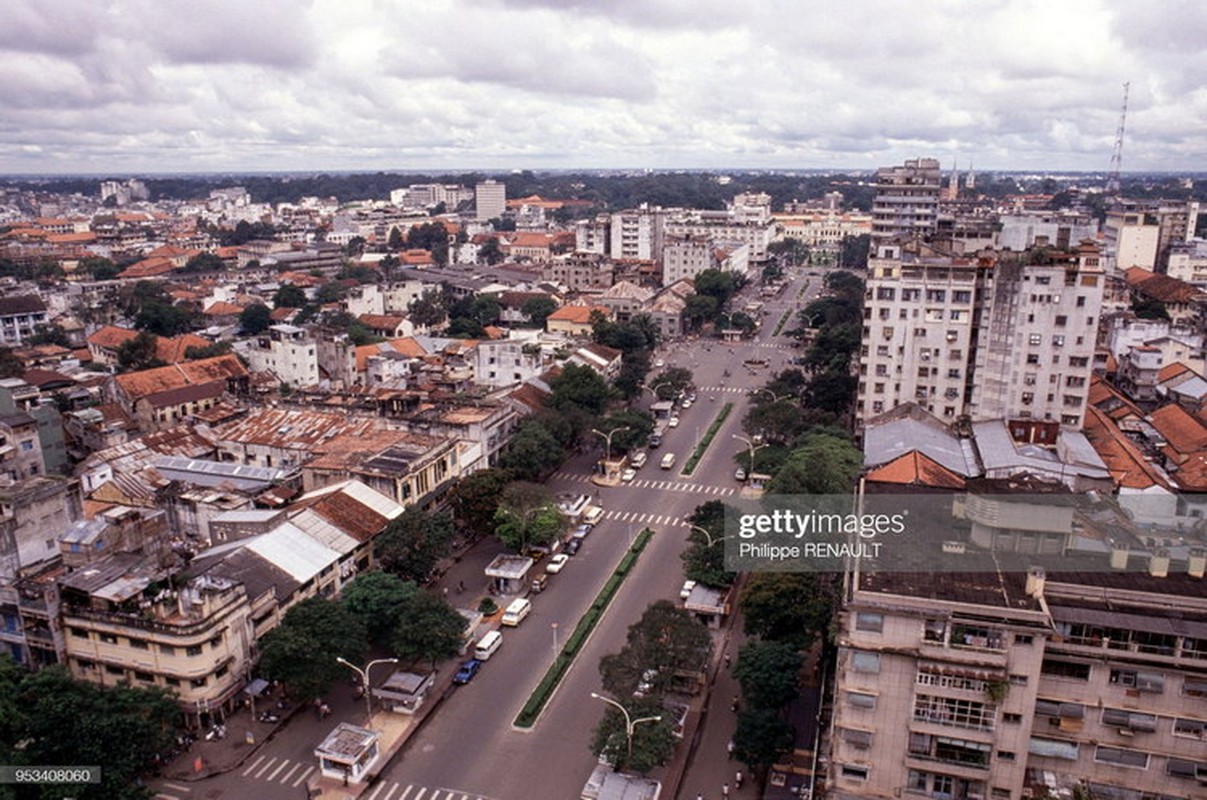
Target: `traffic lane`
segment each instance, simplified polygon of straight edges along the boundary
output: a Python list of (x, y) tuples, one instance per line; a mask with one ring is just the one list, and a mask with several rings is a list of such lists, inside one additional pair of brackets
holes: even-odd
[[(563, 800), (567, 797), (577, 797), (596, 762), (590, 751), (593, 730), (606, 710), (603, 702), (590, 698), (591, 693), (602, 691), (598, 665), (603, 656), (619, 651), (625, 644), (629, 627), (639, 619), (649, 605), (660, 599), (676, 600), (683, 581), (681, 554), (686, 545), (687, 529), (681, 525), (658, 530), (601, 620), (594, 633), (568, 672), (541, 720), (535, 735), (539, 743), (557, 741), (566, 749), (565, 771), (559, 769), (537, 788), (518, 778), (509, 781), (507, 798), (531, 797), (535, 800)], [(680, 518), (689, 515), (697, 503), (688, 496), (667, 497), (669, 493), (634, 488), (628, 494), (627, 504), (635, 508), (655, 508)]]
[[(627, 529), (621, 523), (605, 521), (594, 529), (560, 574), (552, 575), (547, 589), (533, 598), (533, 611), (517, 628), (503, 628), (503, 644), (471, 683), (454, 691), (442, 707), (408, 743), (407, 750), (386, 776), (390, 780), (434, 786), (452, 786), (497, 798), (523, 797), (525, 793), (499, 794), (501, 777), (520, 767), (530, 775), (542, 767), (541, 747), (533, 751), (534, 734), (512, 731), (512, 722), (554, 659), (552, 623), (557, 622), (559, 645), (563, 643), (600, 591), (628, 545)], [(606, 508), (624, 499), (612, 498), (608, 489), (601, 495)], [(564, 744), (555, 738), (545, 742), (546, 748), (562, 749)], [(577, 748), (567, 748), (567, 757)]]

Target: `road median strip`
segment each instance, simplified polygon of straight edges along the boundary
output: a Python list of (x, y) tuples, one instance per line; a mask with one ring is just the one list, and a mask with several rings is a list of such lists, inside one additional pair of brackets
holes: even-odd
[(654, 532), (646, 527), (634, 540), (624, 555), (592, 604), (580, 619), (577, 625), (513, 723), (516, 728), (532, 728), (543, 709), (620, 587)]
[(778, 336), (781, 332), (790, 317), (792, 313), (793, 309), (787, 309), (781, 317), (776, 327), (773, 332), (772, 336)]
[(699, 461), (707, 450), (711, 442), (734, 406), (732, 402), (725, 404), (720, 410), (715, 420), (710, 426), (686, 463), (681, 473), (682, 476), (691, 476)]

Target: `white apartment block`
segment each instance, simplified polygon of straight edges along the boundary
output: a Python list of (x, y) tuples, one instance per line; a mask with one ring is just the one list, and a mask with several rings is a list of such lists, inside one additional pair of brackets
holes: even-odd
[(693, 279), (705, 270), (714, 269), (745, 275), (749, 265), (749, 246), (739, 241), (726, 241), (698, 235), (694, 236), (669, 236), (663, 248), (663, 286), (669, 286), (683, 279)]
[(1154, 220), (1148, 218), (1143, 212), (1120, 210), (1109, 210), (1103, 228), (1104, 237), (1108, 254), (1113, 256), (1116, 269), (1123, 270), (1133, 267), (1139, 267), (1152, 271), (1156, 268), (1160, 235), (1160, 225)]
[(252, 346), (241, 353), (248, 359), (249, 369), (254, 372), (271, 372), (284, 384), (294, 387), (306, 387), (318, 385), (320, 378), (315, 341), (304, 328), (282, 324), (270, 326), (266, 338), (262, 337)]
[(911, 238), (924, 238), (935, 230), (940, 197), (942, 176), (938, 160), (930, 158), (907, 160), (902, 166), (880, 168), (876, 174), (876, 195), (873, 201), (872, 237), (879, 240), (900, 236)]
[(1027, 258), (1001, 258), (990, 255), (974, 258), (921, 258), (903, 254), (896, 246), (882, 246), (869, 262), (856, 410), (861, 423), (910, 401), (949, 423), (966, 414), (975, 419), (1030, 418), (1059, 421), (1062, 425), (1079, 428), (1083, 422), (1103, 288), (1097, 248), (1092, 247), (1056, 258), (1053, 264), (1025, 264)]
[(769, 214), (765, 219), (740, 220), (729, 212), (701, 211), (690, 211), (666, 221), (665, 231), (666, 237), (688, 237), (705, 236), (713, 239), (742, 242), (749, 247), (749, 261), (760, 261), (766, 258), (767, 248), (775, 236), (775, 224)]
[(1207, 288), (1207, 240), (1199, 239), (1194, 239), (1187, 242), (1176, 242), (1172, 244), (1168, 256), (1166, 274), (1170, 276), (1194, 285), (1199, 288)]
[(833, 798), (941, 798), (945, 800), (1020, 800), (1031, 797), (1185, 800), (1203, 797), (1207, 777), (1207, 596), (1203, 592), (1203, 558), (1181, 573), (1165, 572), (1158, 563), (1151, 572), (1072, 573), (888, 574), (858, 576), (839, 623), (840, 634), (827, 796)]
[[(654, 260), (660, 256), (663, 234), (664, 214), (661, 208), (641, 207), (612, 214), (610, 220), (610, 257), (619, 260)], [(591, 252), (599, 252), (596, 248)]]
[(1023, 251), (1038, 245), (1046, 245), (1061, 248), (1068, 248), (1087, 238), (1092, 239), (1098, 235), (1098, 225), (1090, 215), (1071, 212), (1022, 212), (1000, 215), (998, 219), (999, 230), (996, 239), (997, 247), (1008, 250)]
[(577, 252), (585, 252), (605, 255), (609, 253), (611, 216), (605, 214), (599, 214), (594, 219), (577, 221), (575, 225), (575, 248)]
[(488, 220), (501, 217), (506, 209), (506, 185), (492, 180), (487, 180), (477, 184), (475, 190), (475, 215), (477, 220)]

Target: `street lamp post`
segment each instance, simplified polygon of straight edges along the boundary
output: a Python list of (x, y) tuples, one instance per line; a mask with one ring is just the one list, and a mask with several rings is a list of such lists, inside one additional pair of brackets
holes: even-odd
[(372, 720), (371, 695), (371, 685), (369, 679), (369, 672), (373, 666), (383, 663), (390, 663), (394, 664), (398, 663), (398, 658), (392, 658), (378, 659), (370, 662), (362, 669), (356, 666), (342, 657), (337, 657), (336, 661), (355, 671), (361, 678), (363, 690), (366, 702), (366, 727), (371, 728)]
[(687, 523), (690, 528), (704, 534), (707, 540), (707, 545), (710, 549), (716, 544), (728, 538), (727, 536), (722, 536), (714, 538), (709, 530), (701, 526), (690, 523)]
[(556, 657), (558, 650), (558, 622), (552, 622), (551, 625), (553, 637), (553, 648), (554, 656)]
[(756, 396), (761, 393), (765, 393), (771, 396), (773, 403), (788, 399), (790, 395), (780, 395), (766, 388), (760, 388), (755, 390), (752, 394)]
[(732, 434), (732, 437), (746, 443), (749, 449), (750, 471), (752, 474), (754, 470), (754, 461), (757, 450), (767, 446), (767, 443), (756, 443), (756, 440), (752, 439), (736, 434)]
[(610, 453), (612, 437), (618, 432), (632, 430), (627, 426), (622, 426), (612, 430), (606, 434), (596, 429), (592, 429), (593, 433), (604, 438), (606, 445), (605, 462), (610, 464), (611, 460)]
[(632, 749), (634, 730), (636, 725), (647, 722), (661, 722), (662, 716), (656, 716), (632, 719), (627, 709), (614, 699), (593, 692), (589, 695), (595, 699), (603, 701), (619, 709), (625, 720), (625, 729), (627, 740), (627, 746), (626, 769), (632, 760)]

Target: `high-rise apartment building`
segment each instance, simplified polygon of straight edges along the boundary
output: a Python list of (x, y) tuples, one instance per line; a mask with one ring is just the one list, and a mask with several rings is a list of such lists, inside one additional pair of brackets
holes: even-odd
[(872, 209), (872, 235), (874, 240), (883, 240), (895, 237), (924, 238), (935, 230), (941, 192), (942, 175), (938, 160), (929, 158), (907, 160), (904, 165), (879, 169), (876, 174), (876, 192)]
[(1077, 429), (1083, 423), (1104, 283), (1095, 244), (1084, 243), (1072, 252), (987, 253), (973, 258), (924, 257), (905, 254), (895, 245), (882, 246), (869, 261), (856, 414), (862, 422), (907, 402), (915, 403), (950, 423), (964, 414), (976, 419), (1035, 419), (1056, 421)]
[(506, 185), (492, 180), (487, 180), (477, 184), (475, 188), (475, 201), (476, 217), (480, 222), (501, 217), (506, 209)]
[(858, 575), (841, 618), (827, 797), (838, 798), (943, 798), (947, 800), (1019, 800), (1030, 797), (1185, 800), (1204, 797), (1207, 769), (1207, 597), (1203, 591), (1203, 557), (1192, 555), (1185, 571), (1174, 573), (1158, 554), (1147, 572), (923, 574)]

